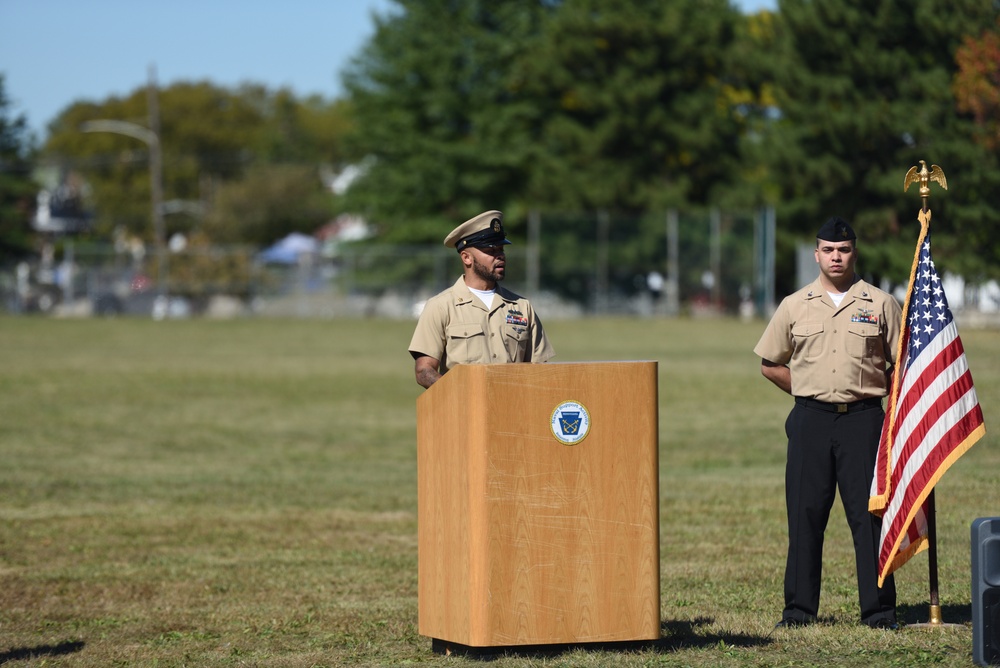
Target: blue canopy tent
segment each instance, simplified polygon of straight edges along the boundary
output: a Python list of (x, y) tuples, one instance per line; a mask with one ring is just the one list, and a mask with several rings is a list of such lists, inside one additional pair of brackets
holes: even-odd
[(320, 246), (318, 240), (311, 236), (294, 232), (257, 254), (257, 258), (264, 263), (293, 265), (298, 263), (301, 256), (319, 253)]

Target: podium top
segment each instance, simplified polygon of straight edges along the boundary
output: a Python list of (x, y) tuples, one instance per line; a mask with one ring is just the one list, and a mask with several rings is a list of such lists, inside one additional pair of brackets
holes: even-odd
[[(475, 365), (456, 365), (416, 399), (418, 407), (441, 401), (452, 406), (480, 401), (495, 402), (500, 398), (496, 395), (487, 397), (489, 388), (496, 386), (510, 386), (525, 393), (529, 390), (542, 390), (547, 400), (558, 398), (580, 400), (584, 396), (594, 396), (613, 391), (619, 393), (624, 391), (635, 392), (641, 387), (643, 392), (656, 392), (658, 363), (654, 361), (630, 361), (524, 363)], [(469, 414), (474, 414), (481, 409), (468, 405)]]
[(478, 377), (496, 376), (500, 377), (517, 376), (545, 376), (551, 374), (564, 374), (568, 371), (591, 372), (596, 372), (600, 369), (621, 368), (650, 365), (657, 366), (658, 362), (651, 360), (620, 360), (618, 361), (600, 361), (572, 362), (568, 361), (537, 363), (477, 364), (465, 364), (455, 365), (425, 392), (421, 396), (433, 391), (450, 377), (453, 383), (457, 382), (457, 376)]

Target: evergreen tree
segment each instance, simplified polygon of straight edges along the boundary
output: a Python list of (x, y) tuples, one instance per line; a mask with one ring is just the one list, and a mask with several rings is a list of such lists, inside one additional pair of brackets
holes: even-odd
[(534, 202), (576, 210), (608, 209), (633, 212), (675, 206), (708, 204), (735, 180), (741, 121), (726, 95), (726, 63), (734, 43), (739, 16), (726, 0), (619, 0), (571, 0), (562, 4), (519, 62), (518, 74), (534, 106), (529, 129), (534, 150), (529, 164)]
[(32, 150), (32, 142), (25, 115), (11, 115), (11, 104), (5, 92), (4, 76), (0, 73), (0, 262), (28, 252), (31, 246), (31, 232), (30, 223), (33, 212), (34, 198), (38, 189), (31, 177), (30, 154)]
[(902, 193), (903, 176), (920, 158), (943, 166), (953, 189), (946, 194), (935, 194), (932, 203), (937, 227), (944, 232), (935, 238), (936, 259), (961, 270), (979, 273), (999, 264), (995, 243), (987, 258), (982, 253), (1000, 217), (997, 159), (975, 144), (970, 117), (958, 114), (950, 84), (956, 69), (955, 53), (965, 35), (976, 35), (996, 22), (997, 7), (979, 0), (959, 0), (944, 4), (930, 0), (779, 0), (778, 46), (773, 72), (777, 105), (781, 115), (767, 146), (771, 175), (780, 186), (779, 225), (807, 239), (825, 218), (836, 213), (852, 220), (862, 240), (865, 260), (860, 269), (903, 281), (908, 276), (919, 201), (914, 192)]
[(526, 151), (519, 122), (527, 104), (509, 73), (528, 40), (539, 32), (541, 19), (557, 4), (540, 0), (510, 0), (500, 3), (487, 0), (397, 0), (398, 7), (376, 20), (376, 31), (370, 42), (344, 73), (344, 84), (352, 106), (355, 130), (352, 153), (365, 157), (366, 172), (347, 193), (346, 206), (383, 226), (384, 241), (440, 241), (442, 227), (490, 208), (503, 208), (523, 188)]
[[(457, 219), (483, 208), (511, 205), (581, 210), (604, 208), (628, 211), (686, 203), (704, 204), (735, 179), (741, 121), (727, 100), (724, 71), (740, 15), (724, 0), (627, 0), (512, 1), (504, 3), (400, 0), (398, 10), (378, 19), (376, 35), (344, 77), (356, 117), (356, 150), (372, 159), (366, 177), (350, 191), (347, 204), (376, 218), (391, 219), (406, 211), (406, 225), (389, 226), (389, 239), (437, 239), (440, 218)], [(441, 39), (442, 25), (448, 25), (448, 37)]]

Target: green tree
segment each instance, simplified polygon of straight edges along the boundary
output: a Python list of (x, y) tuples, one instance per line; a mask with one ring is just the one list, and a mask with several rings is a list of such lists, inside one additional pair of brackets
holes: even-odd
[[(610, 209), (629, 212), (684, 203), (704, 204), (735, 180), (739, 137), (746, 125), (727, 97), (726, 64), (740, 16), (726, 1), (595, 0), (472, 2), (399, 0), (397, 10), (379, 18), (375, 36), (344, 76), (355, 116), (356, 153), (370, 156), (368, 172), (350, 191), (345, 204), (386, 225), (389, 239), (438, 240), (443, 218), (452, 221), (487, 207), (543, 207), (566, 210)], [(449, 38), (440, 39), (441, 25), (449, 25)]]
[(240, 89), (241, 97), (251, 100), (264, 122), (249, 148), (253, 153), (256, 161), (271, 164), (325, 164), (336, 170), (345, 167), (350, 161), (344, 139), (351, 129), (351, 120), (348, 103), (342, 100), (327, 101), (319, 96), (312, 96), (301, 100), (285, 89), (272, 93), (262, 87), (253, 86)]
[(973, 115), (979, 132), (980, 143), (988, 150), (995, 151), (1000, 150), (1000, 20), (992, 29), (985, 30), (978, 36), (967, 36), (956, 54), (958, 68), (953, 83), (953, 89), (956, 96), (959, 111)]
[[(526, 146), (531, 147), (524, 167), (530, 179), (522, 200), (549, 213), (544, 218), (548, 268), (561, 267), (570, 279), (558, 285), (561, 291), (581, 301), (608, 292), (614, 300), (644, 289), (649, 268), (664, 266), (664, 211), (670, 207), (702, 209), (727, 197), (740, 176), (738, 157), (740, 137), (746, 128), (746, 116), (737, 110), (729, 61), (741, 16), (725, 1), (568, 0), (545, 22), (543, 32), (528, 45), (513, 78), (524, 86)], [(591, 215), (560, 217), (560, 212), (587, 212)]]
[[(212, 221), (211, 230), (224, 235), (218, 241), (267, 243), (304, 225), (323, 224), (313, 215), (292, 221), (293, 213), (314, 209), (316, 197), (332, 198), (317, 178), (320, 165), (329, 165), (332, 171), (346, 163), (342, 138), (350, 122), (344, 103), (327, 103), (317, 96), (300, 101), (287, 90), (273, 91), (252, 83), (231, 91), (206, 82), (180, 82), (158, 91), (161, 147), (163, 154), (164, 199), (200, 204)], [(149, 155), (146, 145), (134, 139), (112, 133), (82, 133), (83, 122), (98, 119), (121, 120), (148, 127), (148, 98), (145, 86), (122, 98), (113, 97), (99, 103), (77, 102), (63, 111), (52, 125), (43, 151), (46, 161), (70, 167), (84, 175), (91, 186), (97, 236), (107, 238), (120, 226), (151, 240)], [(201, 224), (201, 218), (177, 213), (166, 218), (167, 233), (195, 231)], [(246, 199), (244, 207), (266, 213), (274, 219), (261, 222), (259, 213), (222, 222), (223, 217), (236, 210), (230, 199), (234, 190)], [(273, 187), (263, 183), (260, 174), (270, 172), (277, 176)], [(304, 180), (298, 188), (288, 184), (289, 174)], [(290, 199), (280, 204), (273, 199), (285, 192)], [(261, 238), (261, 230), (271, 230), (272, 238)], [(244, 239), (241, 225), (247, 221)]]
[(525, 105), (508, 76), (514, 62), (520, 57), (527, 39), (538, 32), (541, 19), (556, 4), (532, 0), (512, 0), (500, 3), (483, 0), (397, 0), (398, 7), (377, 19), (375, 35), (345, 72), (344, 79), (354, 118), (353, 154), (366, 156), (366, 172), (348, 191), (345, 206), (382, 225), (385, 241), (440, 241), (442, 227), (489, 208), (503, 208), (523, 189), (525, 145), (518, 143), (517, 121)]
[(242, 243), (263, 246), (294, 231), (311, 233), (328, 221), (332, 214), (332, 201), (329, 193), (323, 186), (318, 168), (305, 165), (286, 164), (282, 165), (260, 165), (249, 170), (244, 177), (221, 185), (215, 194), (213, 205), (206, 216), (203, 229), (211, 240), (221, 243)]
[(726, 0), (621, 0), (572, 0), (562, 3), (520, 61), (517, 75), (532, 103), (528, 119), (531, 151), (530, 170), (534, 197), (555, 207), (588, 210), (603, 208), (630, 212), (684, 205), (705, 205), (733, 181), (742, 121), (726, 97), (726, 62), (734, 42), (739, 15)]
[[(148, 92), (143, 86), (124, 98), (112, 97), (100, 103), (76, 102), (65, 109), (50, 126), (42, 154), (46, 161), (71, 168), (83, 174), (91, 186), (96, 232), (99, 237), (109, 237), (115, 228), (120, 226), (151, 240), (149, 151), (145, 144), (133, 138), (111, 133), (85, 133), (80, 130), (85, 122), (100, 119), (125, 121), (149, 128)], [(200, 201), (206, 184), (238, 178), (249, 161), (248, 148), (264, 122), (258, 110), (244, 98), (208, 83), (179, 83), (158, 92), (161, 149), (163, 156), (164, 200)], [(167, 234), (192, 225), (191, 219), (170, 215), (167, 220)]]
[[(733, 78), (727, 71), (741, 16), (724, 0), (622, 0), (516, 0), (504, 3), (400, 0), (395, 10), (378, 19), (375, 36), (344, 76), (355, 123), (354, 154), (366, 156), (366, 174), (352, 186), (342, 204), (382, 227), (381, 241), (438, 243), (453, 223), (486, 208), (504, 208), (513, 237), (521, 236), (527, 209), (544, 209), (547, 265), (581, 267), (582, 275), (595, 273), (580, 261), (598, 238), (615, 247), (615, 256), (605, 255), (609, 281), (629, 290), (638, 271), (644, 275), (662, 249), (664, 207), (709, 204), (739, 181), (738, 141), (747, 127), (746, 114), (740, 113)], [(578, 296), (592, 291), (585, 278), (569, 289)], [(450, 29), (447, 39), (440, 38), (443, 25)]]
[(737, 169), (739, 175), (730, 189), (718, 194), (715, 203), (730, 210), (748, 210), (774, 203), (780, 199), (775, 181), (770, 175), (767, 153), (764, 140), (771, 132), (777, 107), (773, 74), (776, 48), (778, 16), (772, 11), (761, 11), (744, 17), (737, 22), (736, 36), (728, 56), (723, 92), (727, 107), (733, 109), (741, 120), (740, 148)]
[(0, 261), (28, 252), (31, 247), (31, 233), (30, 224), (35, 196), (38, 189), (31, 177), (31, 164), (30, 155), (33, 148), (26, 117), (22, 115), (12, 115), (10, 101), (5, 92), (4, 75), (0, 72)]
[(786, 231), (808, 238), (825, 218), (835, 213), (852, 219), (863, 242), (864, 270), (885, 274), (897, 281), (905, 280), (912, 256), (918, 200), (912, 191), (904, 196), (901, 185), (907, 169), (921, 159), (943, 166), (953, 190), (932, 200), (936, 224), (944, 233), (936, 237), (936, 258), (961, 271), (978, 275), (1000, 265), (1000, 247), (988, 242), (1000, 217), (997, 160), (974, 143), (972, 119), (958, 113), (950, 84), (956, 69), (955, 53), (965, 35), (976, 35), (996, 22), (997, 6), (977, 0), (959, 0), (945, 4), (929, 0), (779, 0), (780, 16), (772, 74), (780, 120), (773, 125), (765, 147), (772, 176), (780, 186), (779, 223)]

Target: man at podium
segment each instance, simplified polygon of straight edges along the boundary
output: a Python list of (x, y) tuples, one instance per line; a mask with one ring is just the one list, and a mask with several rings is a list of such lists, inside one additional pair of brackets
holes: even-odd
[(541, 324), (528, 300), (500, 286), (505, 274), (506, 260), (504, 246), (511, 243), (505, 236), (502, 212), (491, 209), (464, 222), (447, 235), (443, 245), (457, 250), (463, 266), (463, 274), (451, 287), (428, 300), (421, 314), (408, 349), (415, 362), (416, 382), (426, 389), (455, 365), (528, 362), (541, 363), (553, 357), (554, 353)]

